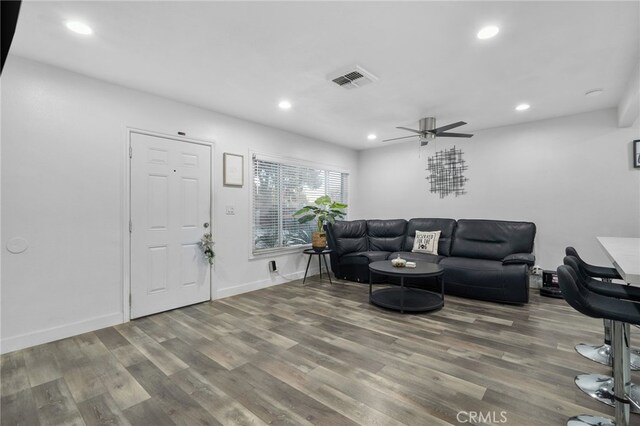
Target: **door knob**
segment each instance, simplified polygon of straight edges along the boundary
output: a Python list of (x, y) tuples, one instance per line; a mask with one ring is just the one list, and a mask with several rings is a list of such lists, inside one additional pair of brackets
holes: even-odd
[(209, 227), (209, 223), (207, 222), (206, 221), (203, 225), (205, 229)]

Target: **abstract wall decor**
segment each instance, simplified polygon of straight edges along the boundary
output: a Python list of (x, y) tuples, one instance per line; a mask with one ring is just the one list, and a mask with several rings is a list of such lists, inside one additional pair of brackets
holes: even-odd
[(463, 174), (468, 168), (465, 161), (462, 157), (463, 152), (454, 146), (453, 148), (436, 152), (434, 156), (427, 158), (427, 171), (431, 174), (426, 178), (430, 183), (430, 193), (439, 193), (440, 199), (454, 193), (456, 197), (467, 192), (464, 190), (465, 184), (468, 180)]

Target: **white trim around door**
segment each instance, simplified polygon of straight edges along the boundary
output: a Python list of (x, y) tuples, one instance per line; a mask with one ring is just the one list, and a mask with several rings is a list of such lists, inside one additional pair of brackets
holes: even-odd
[[(215, 220), (213, 216), (214, 208), (214, 175), (215, 165), (214, 158), (215, 142), (172, 135), (151, 131), (126, 126), (125, 131), (123, 155), (123, 180), (122, 185), (123, 191), (121, 224), (123, 247), (122, 265), (123, 277), (123, 292), (122, 296), (123, 310), (123, 314), (122, 323), (130, 322), (131, 312), (130, 306), (131, 288), (131, 235), (130, 231), (131, 211), (131, 142), (132, 134), (139, 134), (176, 140), (176, 141), (192, 143), (203, 145), (210, 147), (211, 158), (210, 159), (211, 163), (210, 216), (211, 220), (209, 229), (213, 232), (213, 228)], [(215, 293), (214, 288), (213, 274), (210, 274), (210, 290), (211, 298)]]

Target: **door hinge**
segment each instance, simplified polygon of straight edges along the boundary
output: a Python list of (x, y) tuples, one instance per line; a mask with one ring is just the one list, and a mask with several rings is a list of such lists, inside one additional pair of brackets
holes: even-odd
[(129, 232), (132, 233), (132, 222), (130, 219), (129, 224)]
[(132, 297), (130, 292), (129, 297), (129, 306), (131, 306)]
[(129, 157), (132, 158), (132, 148), (130, 145), (129, 150)]

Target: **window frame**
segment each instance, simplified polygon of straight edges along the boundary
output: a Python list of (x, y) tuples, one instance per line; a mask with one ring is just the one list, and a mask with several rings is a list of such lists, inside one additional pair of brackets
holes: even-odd
[[(249, 206), (250, 210), (249, 219), (249, 259), (260, 258), (282, 255), (299, 252), (303, 249), (311, 247), (311, 243), (294, 246), (265, 249), (255, 252), (254, 229), (255, 220), (254, 197), (254, 184), (255, 174), (254, 159), (297, 167), (308, 168), (345, 174), (348, 176), (352, 175), (349, 170), (338, 166), (306, 160), (291, 157), (265, 153), (257, 151), (249, 151), (249, 162), (250, 173)], [(346, 190), (347, 196), (345, 203), (348, 203), (351, 183), (349, 178), (347, 178)], [(278, 217), (280, 231), (282, 229), (282, 218)], [(348, 215), (342, 220), (347, 220)]]

